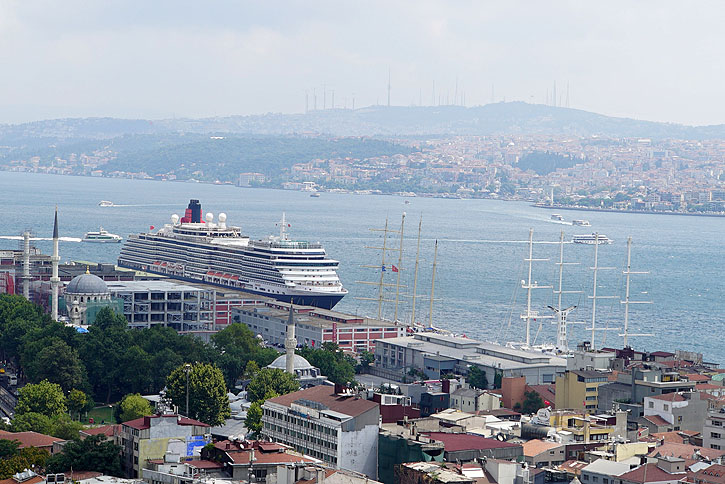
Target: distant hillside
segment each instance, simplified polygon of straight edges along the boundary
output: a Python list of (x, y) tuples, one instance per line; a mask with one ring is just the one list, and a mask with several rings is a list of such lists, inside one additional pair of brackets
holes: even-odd
[(0, 146), (13, 146), (39, 139), (52, 139), (60, 143), (90, 138), (99, 139), (113, 138), (126, 134), (162, 135), (172, 133), (217, 133), (262, 135), (323, 134), (334, 136), (383, 136), (537, 134), (618, 137), (677, 138), (695, 139), (725, 138), (725, 125), (701, 126), (697, 127), (611, 117), (580, 110), (519, 102), (508, 102), (468, 108), (457, 106), (419, 107), (389, 107), (375, 106), (353, 110), (334, 110), (314, 111), (307, 114), (272, 114), (195, 119), (129, 120), (106, 118), (62, 119), (14, 125), (0, 125)]

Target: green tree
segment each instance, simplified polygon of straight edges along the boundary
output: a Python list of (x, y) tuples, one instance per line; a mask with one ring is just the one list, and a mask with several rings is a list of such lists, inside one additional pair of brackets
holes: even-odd
[(44, 473), (45, 465), (50, 453), (46, 450), (33, 447), (29, 447), (20, 450), (12, 457), (0, 459), (0, 479), (5, 479), (9, 478), (14, 474), (22, 471), (26, 469), (33, 469), (39, 473)]
[(88, 399), (86, 394), (82, 391), (77, 389), (70, 390), (67, 400), (67, 404), (68, 408), (72, 415), (79, 416), (80, 412), (85, 409), (88, 403)]
[[(29, 345), (31, 351), (26, 351), (23, 358), (23, 367), (30, 381), (36, 382), (44, 380), (59, 384), (65, 393), (73, 388), (85, 387), (87, 377), (85, 367), (76, 350), (72, 348), (64, 341), (58, 337), (36, 340), (35, 344)], [(32, 348), (38, 346), (42, 348)]]
[[(215, 365), (203, 363), (196, 363), (190, 367), (188, 372), (189, 416), (213, 426), (222, 424), (231, 415), (223, 373)], [(167, 379), (167, 395), (180, 410), (180, 412), (186, 413), (187, 377), (186, 366), (182, 365), (173, 370)]]
[(12, 421), (12, 429), (14, 432), (33, 431), (39, 433), (48, 435), (52, 433), (54, 422), (50, 417), (36, 412), (28, 412), (20, 414), (16, 414)]
[(106, 439), (106, 435), (95, 435), (82, 440), (70, 441), (63, 447), (63, 451), (50, 457), (46, 462), (46, 468), (49, 473), (57, 473), (64, 472), (74, 469), (80, 469), (99, 472), (108, 475), (121, 476), (120, 457), (121, 447)]
[(375, 360), (374, 354), (366, 350), (365, 350), (360, 353), (359, 357), (359, 361), (358, 365), (356, 365), (355, 369), (356, 373), (366, 373)]
[(250, 379), (252, 379), (260, 370), (260, 368), (256, 361), (252, 360), (251, 360), (249, 361), (248, 361), (245, 367), (244, 373), (244, 377)]
[(502, 373), (497, 371), (494, 376), (494, 383), (493, 388), (496, 389), (500, 389), (502, 385), (503, 374)]
[(239, 323), (233, 323), (212, 337), (212, 343), (220, 354), (217, 361), (224, 374), (227, 387), (233, 387), (238, 379), (243, 376), (249, 361), (254, 361), (258, 367), (268, 366), (279, 354), (273, 349), (260, 346), (260, 341), (246, 325)]
[(15, 414), (20, 415), (31, 412), (39, 413), (52, 418), (63, 414), (67, 412), (66, 402), (66, 398), (60, 385), (44, 380), (36, 384), (29, 384), (20, 389), (17, 405), (15, 409)]
[(322, 348), (314, 349), (306, 347), (302, 348), (297, 351), (300, 355), (307, 359), (310, 364), (317, 368), (331, 381), (337, 384), (346, 385), (354, 383), (355, 379), (355, 360), (350, 356), (345, 354), (336, 343), (327, 342), (322, 345)]
[(488, 382), (486, 372), (482, 370), (477, 366), (471, 366), (469, 370), (468, 377), (468, 381), (471, 386), (475, 388), (484, 389), (488, 389)]
[(261, 431), (262, 427), (262, 410), (260, 401), (254, 401), (251, 405), (247, 412), (247, 416), (245, 420), (245, 427), (257, 437)]
[(16, 440), (12, 440), (2, 439), (0, 442), (0, 460), (8, 459), (15, 456), (19, 454), (20, 441)]
[(252, 402), (264, 401), (270, 393), (282, 395), (299, 390), (299, 383), (295, 376), (289, 374), (279, 369), (264, 368), (258, 371), (247, 387), (248, 399)]
[(545, 405), (540, 395), (535, 392), (531, 391), (529, 392), (525, 392), (525, 396), (524, 401), (522, 405), (522, 413), (528, 414), (532, 414), (538, 411), (539, 409), (544, 407)]
[(72, 420), (69, 416), (63, 415), (51, 421), (51, 429), (49, 433), (51, 435), (66, 440), (70, 440), (79, 438), (79, 431), (84, 428), (83, 424), (80, 422)]
[(122, 400), (119, 406), (119, 417), (121, 422), (125, 422), (139, 418), (143, 416), (150, 415), (153, 413), (150, 402), (138, 394), (127, 394)]

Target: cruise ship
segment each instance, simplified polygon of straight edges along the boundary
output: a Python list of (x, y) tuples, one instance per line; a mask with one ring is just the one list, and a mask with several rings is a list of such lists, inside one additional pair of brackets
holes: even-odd
[(337, 274), (338, 261), (328, 258), (322, 244), (291, 240), (286, 231), (288, 226), (283, 215), (279, 224), (280, 234), (257, 240), (242, 234), (240, 228), (226, 225), (226, 214), (220, 213), (215, 223), (213, 214), (207, 213), (203, 222), (201, 205), (198, 200), (191, 200), (183, 218), (175, 214), (171, 216), (171, 223), (165, 225), (154, 233), (152, 228), (148, 233), (130, 234), (122, 248), (118, 261), (119, 266), (167, 276), (172, 278), (227, 287), (267, 296), (283, 301), (331, 309), (347, 294)]

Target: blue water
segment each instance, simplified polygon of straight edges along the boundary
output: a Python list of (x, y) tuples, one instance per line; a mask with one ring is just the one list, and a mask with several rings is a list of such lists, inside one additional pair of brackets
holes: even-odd
[[(612, 245), (600, 246), (599, 265), (616, 268), (599, 272), (598, 295), (618, 296), (597, 301), (597, 327), (622, 328), (623, 300), (627, 236), (633, 236), (632, 271), (650, 271), (648, 275), (632, 275), (631, 300), (653, 301), (651, 305), (632, 305), (630, 311), (630, 333), (654, 333), (654, 337), (631, 337), (633, 347), (644, 350), (686, 349), (704, 353), (707, 360), (725, 362), (725, 351), (719, 341), (725, 318), (725, 218), (561, 211), (565, 219), (587, 218), (593, 227), (574, 227), (550, 221), (551, 210), (533, 208), (526, 203), (485, 200), (453, 200), (323, 193), (319, 199), (302, 192), (242, 188), (202, 184), (59, 176), (0, 172), (0, 202), (3, 214), (0, 235), (17, 235), (27, 227), (40, 237), (51, 236), (54, 204), (59, 206), (61, 236), (78, 237), (102, 224), (108, 231), (124, 236), (166, 223), (172, 213), (182, 214), (190, 198), (199, 198), (205, 212), (227, 212), (229, 224), (240, 225), (244, 233), (256, 238), (276, 232), (275, 224), (285, 211), (293, 238), (322, 242), (330, 256), (340, 261), (339, 275), (350, 293), (335, 309), (376, 317), (378, 303), (355, 298), (377, 296), (377, 287), (360, 284), (355, 281), (377, 281), (381, 272), (362, 265), (380, 265), (380, 252), (365, 247), (382, 245), (382, 234), (369, 229), (383, 227), (387, 216), (391, 229), (399, 229), (402, 212), (407, 212), (402, 277), (398, 319), (410, 320), (413, 271), (419, 216), (423, 221), (416, 320), (428, 322), (434, 239), (439, 239), (432, 323), (471, 337), (500, 342), (524, 340), (524, 323), (518, 316), (525, 310), (525, 292), (516, 288), (526, 276), (524, 263), (529, 227), (534, 229), (534, 241), (557, 241), (562, 228), (568, 241), (574, 235), (599, 231), (615, 241)], [(565, 244), (565, 260), (581, 264), (565, 267), (564, 290), (580, 290), (584, 293), (565, 295), (564, 305), (578, 305), (569, 320), (588, 321), (570, 328), (571, 342), (590, 338), (591, 302), (593, 246)], [(61, 242), (61, 259), (115, 262), (121, 245)], [(548, 262), (534, 262), (534, 279), (540, 285), (557, 285), (558, 244), (536, 243), (533, 257), (552, 259)], [(534, 290), (532, 308), (548, 315), (547, 305), (556, 303), (551, 290)], [(532, 338), (538, 333), (537, 342), (554, 342), (554, 326), (549, 319), (533, 325)], [(597, 346), (623, 344), (618, 331), (600, 331), (594, 336)], [(395, 304), (387, 301), (383, 306), (384, 317), (392, 318)], [(0, 240), (0, 248), (18, 248), (19, 241)], [(386, 283), (394, 284), (397, 276), (389, 267), (384, 276)], [(35, 242), (46, 254), (51, 252), (51, 242)], [(99, 200), (110, 200), (123, 206), (98, 207)], [(398, 253), (390, 251), (387, 260), (397, 266)], [(387, 245), (398, 248), (399, 242), (391, 237)], [(389, 289), (385, 298), (395, 299), (394, 289)]]

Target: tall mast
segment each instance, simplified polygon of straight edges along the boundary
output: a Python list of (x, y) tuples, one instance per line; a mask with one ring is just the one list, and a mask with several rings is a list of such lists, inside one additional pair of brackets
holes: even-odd
[(403, 244), (404, 236), (404, 226), (406, 213), (404, 211), (401, 218), (400, 235), (399, 233), (400, 242), (399, 253), (397, 270), (396, 289), (395, 303), (394, 316), (393, 321), (398, 321), (398, 307), (399, 299), (400, 279), (402, 271)]
[(611, 299), (616, 296), (597, 296), (597, 278), (599, 270), (604, 270), (615, 269), (612, 267), (598, 267), (598, 260), (599, 234), (595, 232), (594, 245), (595, 248), (594, 253), (594, 265), (591, 269), (593, 270), (593, 287), (592, 296), (588, 296), (592, 301), (591, 336), (591, 346), (592, 350), (596, 350), (595, 341), (595, 330), (613, 330), (615, 329), (603, 328), (596, 328), (596, 303), (598, 299)]
[(628, 336), (652, 336), (652, 334), (630, 334), (628, 331), (629, 309), (629, 304), (651, 304), (651, 301), (630, 301), (630, 274), (648, 274), (648, 272), (637, 272), (631, 271), (631, 252), (632, 238), (630, 235), (627, 240), (627, 258), (626, 271), (622, 271), (625, 276), (626, 274), (625, 295), (625, 300), (619, 302), (625, 306), (624, 319), (624, 323), (623, 334), (619, 335), (623, 337), (623, 343), (625, 348), (628, 347)]
[(565, 293), (578, 293), (582, 291), (563, 291), (563, 267), (566, 265), (578, 265), (578, 263), (572, 262), (564, 262), (563, 254), (564, 248), (564, 233), (562, 229), (560, 236), (560, 258), (558, 263), (556, 263), (559, 267), (559, 271), (558, 290), (554, 291), (558, 299), (556, 308), (549, 307), (556, 313), (557, 319), (557, 338), (556, 347), (559, 351), (568, 352), (568, 324), (573, 324), (567, 322), (568, 314), (577, 307), (573, 306), (566, 308), (562, 308), (562, 295)]
[(526, 340), (525, 342), (528, 347), (531, 343), (530, 332), (532, 320), (540, 317), (537, 311), (531, 311), (531, 305), (532, 289), (547, 288), (551, 289), (551, 286), (538, 286), (535, 281), (532, 281), (532, 274), (533, 262), (538, 261), (548, 261), (548, 259), (533, 259), (533, 229), (531, 228), (529, 232), (529, 247), (528, 258), (523, 260), (528, 263), (528, 279), (522, 284), (522, 288), (527, 289), (527, 307), (526, 314), (521, 315), (521, 318), (526, 321)]
[(388, 220), (386, 216), (386, 218), (383, 239), (382, 251), (380, 276), (379, 280), (378, 297), (378, 301), (377, 318), (381, 320), (382, 312), (382, 305), (384, 297), (384, 278), (386, 267), (387, 233), (388, 235)]
[(434, 256), (432, 274), (431, 291), (430, 296), (429, 319), (429, 326), (432, 326), (433, 316), (433, 304), (434, 298), (435, 278), (436, 272), (437, 258), (438, 240), (435, 241)]
[(421, 238), (422, 218), (422, 214), (421, 214), (419, 222), (417, 244), (416, 258), (415, 262), (414, 279), (413, 291), (412, 302), (412, 307), (411, 324), (415, 324), (415, 313), (417, 294), (417, 283), (419, 263), (420, 244)]

